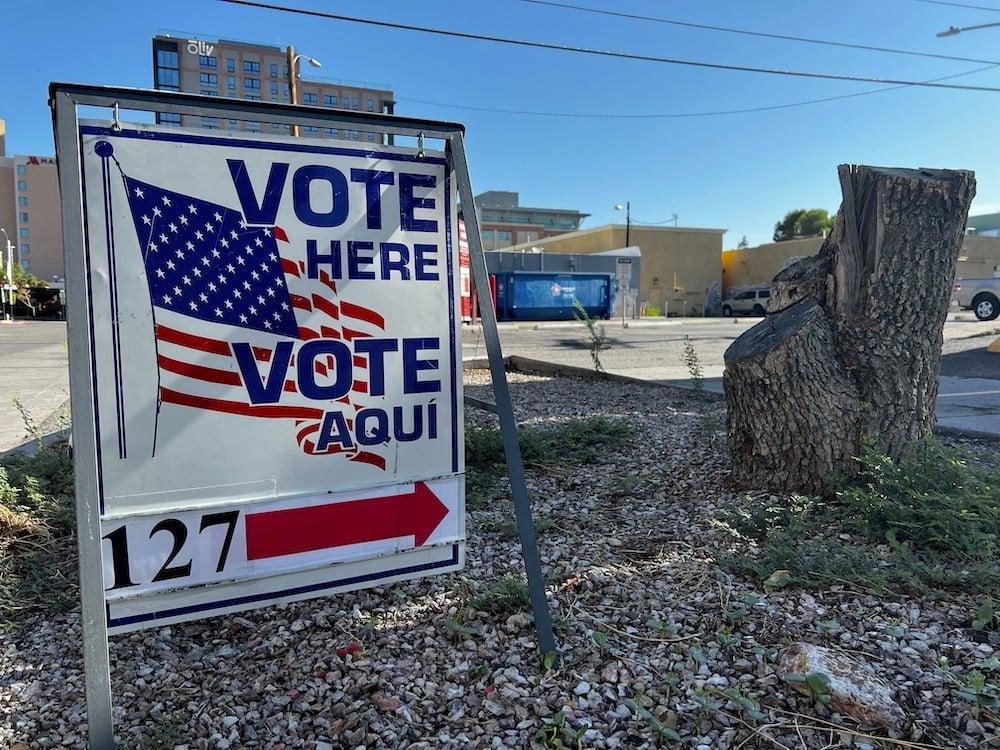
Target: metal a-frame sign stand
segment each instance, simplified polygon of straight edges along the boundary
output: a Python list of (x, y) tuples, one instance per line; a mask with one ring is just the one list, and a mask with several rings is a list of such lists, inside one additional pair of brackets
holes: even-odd
[[(370, 130), (417, 138), (420, 149), (424, 138), (444, 140), (448, 162), (455, 175), (469, 240), (472, 277), (476, 291), (517, 522), (540, 651), (544, 654), (555, 653), (556, 647), (545, 592), (512, 403), (502, 356), (465, 149), (463, 124), (363, 112), (330, 110), (307, 106), (247, 101), (174, 92), (53, 82), (50, 88), (60, 187), (67, 288), (70, 368), (87, 367), (93, 324), (86, 300), (88, 293), (78, 107), (89, 106), (113, 109), (127, 110), (270, 122), (275, 124)], [(79, 544), (84, 663), (90, 747), (94, 750), (114, 748), (108, 639), (103, 578), (95, 419), (95, 396), (89, 376), (75, 380), (84, 385), (73, 392), (71, 406), (75, 455), (76, 518)]]

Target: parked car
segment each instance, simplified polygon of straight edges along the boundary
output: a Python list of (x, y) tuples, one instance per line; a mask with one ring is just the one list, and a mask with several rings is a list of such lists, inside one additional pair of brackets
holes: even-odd
[(722, 314), (726, 317), (731, 317), (735, 315), (744, 315), (765, 316), (770, 292), (770, 288), (758, 288), (732, 293), (722, 301)]
[(1000, 278), (976, 278), (966, 279), (958, 278), (954, 284), (953, 295), (961, 309), (971, 309), (979, 321), (995, 320), (1000, 315)]

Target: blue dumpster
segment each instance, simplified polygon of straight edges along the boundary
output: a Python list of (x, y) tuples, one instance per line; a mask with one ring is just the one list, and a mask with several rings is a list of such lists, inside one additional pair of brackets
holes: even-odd
[(613, 278), (612, 274), (592, 273), (558, 273), (517, 271), (496, 273), (496, 300), (497, 316), (499, 320), (573, 320), (575, 311), (574, 300), (579, 300), (590, 317), (609, 319), (613, 305)]

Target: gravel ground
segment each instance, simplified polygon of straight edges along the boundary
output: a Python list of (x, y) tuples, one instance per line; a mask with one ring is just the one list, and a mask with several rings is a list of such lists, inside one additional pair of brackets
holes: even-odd
[[(896, 593), (878, 598), (849, 588), (764, 593), (755, 583), (731, 576), (714, 563), (710, 549), (726, 542), (711, 520), (737, 500), (726, 484), (726, 455), (703, 429), (706, 417), (719, 419), (720, 402), (701, 405), (689, 395), (660, 387), (514, 375), (510, 379), (520, 421), (536, 424), (595, 414), (625, 419), (635, 428), (628, 446), (584, 467), (565, 472), (530, 472), (536, 517), (548, 521), (539, 541), (562, 659), (547, 672), (540, 663), (530, 619), (522, 613), (496, 615), (470, 610), (470, 601), (499, 577), (521, 575), (520, 555), (508, 508), (470, 511), (467, 568), (464, 573), (121, 636), (111, 643), (117, 733), (122, 748), (523, 748), (539, 746), (558, 711), (583, 747), (656, 747), (656, 721), (676, 729), (690, 748), (785, 747), (1000, 747), (998, 724), (987, 710), (974, 719), (955, 682), (993, 655), (993, 646), (973, 640), (967, 624), (980, 602), (955, 593), (920, 599)], [(78, 612), (55, 618), (35, 617), (0, 637), (0, 747), (83, 747), (85, 734)], [(910, 718), (909, 740), (895, 743), (881, 730), (861, 726), (792, 691), (776, 668), (776, 650), (798, 639), (846, 650), (870, 665), (889, 684)], [(755, 719), (721, 692), (732, 686), (759, 705), (765, 717)], [(468, 395), (490, 398), (485, 372), (467, 373)], [(550, 730), (568, 746), (577, 745), (558, 729)], [(468, 417), (482, 423), (493, 418), (477, 412)]]

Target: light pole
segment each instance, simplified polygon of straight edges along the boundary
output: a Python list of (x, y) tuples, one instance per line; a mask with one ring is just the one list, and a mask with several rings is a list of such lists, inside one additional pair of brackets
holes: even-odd
[(0, 227), (0, 231), (4, 235), (6, 243), (6, 269), (7, 299), (7, 306), (5, 312), (5, 322), (12, 322), (12, 317), (14, 304), (13, 299), (13, 246), (5, 228)]
[[(299, 75), (298, 66), (301, 59), (306, 56), (302, 54), (296, 54), (293, 46), (288, 45), (286, 49), (287, 63), (289, 73), (290, 101), (293, 105), (298, 103), (298, 94), (297, 87)], [(315, 58), (311, 57), (306, 57), (307, 61), (312, 67), (321, 68), (321, 63)], [(300, 135), (300, 126), (297, 124), (292, 124), (292, 135), (296, 137)]]
[(614, 209), (618, 211), (625, 210), (626, 214), (626, 247), (630, 247), (630, 203), (628, 200), (624, 206), (621, 204), (615, 204)]
[(947, 29), (943, 31), (937, 32), (936, 37), (942, 37), (954, 36), (963, 32), (993, 27), (1000, 27), (1000, 21), (991, 23), (962, 27), (951, 26)]

